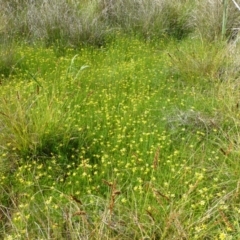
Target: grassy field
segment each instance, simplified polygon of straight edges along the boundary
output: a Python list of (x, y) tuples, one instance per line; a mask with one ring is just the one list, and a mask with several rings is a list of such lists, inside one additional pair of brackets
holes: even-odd
[[(31, 1), (1, 0), (0, 5), (4, 6), (0, 20), (0, 176), (0, 239), (74, 239), (119, 239), (230, 240), (240, 239), (240, 124), (239, 45), (235, 29), (239, 13), (235, 5), (224, 1), (178, 1), (174, 4), (163, 1), (81, 1), (68, 1), (62, 0), (35, 4)], [(38, 17), (38, 12), (42, 15), (41, 22), (34, 22)], [(206, 17), (211, 17), (211, 23), (206, 23)], [(11, 29), (7, 28), (6, 22), (11, 25)]]

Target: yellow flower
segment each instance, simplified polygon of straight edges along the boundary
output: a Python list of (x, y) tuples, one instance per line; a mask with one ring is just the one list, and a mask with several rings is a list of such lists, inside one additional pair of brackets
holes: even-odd
[(225, 240), (227, 237), (228, 236), (224, 233), (220, 233), (219, 236), (219, 240)]

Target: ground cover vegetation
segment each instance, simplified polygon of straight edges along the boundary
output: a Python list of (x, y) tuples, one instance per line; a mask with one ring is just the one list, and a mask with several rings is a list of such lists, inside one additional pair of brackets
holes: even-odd
[(240, 137), (239, 78), (240, 74), (238, 33), (240, 12), (236, 1), (189, 0), (133, 0), (96, 0), (86, 1), (64, 0), (7, 0), (0, 0), (0, 202), (0, 239), (177, 239), (231, 239), (240, 239)]

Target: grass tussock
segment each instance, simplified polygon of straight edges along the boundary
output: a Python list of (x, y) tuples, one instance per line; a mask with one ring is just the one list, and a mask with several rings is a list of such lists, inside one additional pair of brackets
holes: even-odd
[[(120, 31), (127, 33), (136, 33), (148, 39), (170, 36), (178, 39), (182, 39), (190, 34), (201, 34), (203, 38), (210, 39), (220, 36), (223, 32), (228, 37), (233, 36), (238, 26), (238, 12), (233, 4), (229, 3), (225, 16), (222, 1), (176, 1), (173, 3), (165, 0), (145, 1), (140, 0), (136, 1), (121, 0), (115, 1), (106, 1), (96, 0), (89, 2), (68, 1), (64, 0), (58, 1), (41, 1), (35, 2), (26, 0), (19, 3), (17, 0), (9, 2), (2, 0), (2, 9), (1, 28), (7, 35), (20, 36), (31, 41), (42, 40), (48, 45), (57, 41), (63, 44), (76, 45), (87, 43), (98, 45), (103, 45), (110, 33)], [(209, 24), (211, 28), (205, 26)]]
[(167, 1), (143, 1), (110, 1), (108, 2), (102, 1), (101, 6), (104, 17), (109, 25), (114, 27), (117, 26), (127, 32), (137, 32), (147, 38), (158, 37), (162, 37), (166, 35), (169, 35), (180, 39), (188, 34), (190, 30), (187, 26), (187, 13), (186, 9), (180, 1), (175, 3), (171, 3)]
[(232, 1), (226, 1), (228, 0), (223, 1), (219, 0), (214, 1), (210, 0), (203, 1), (196, 1), (196, 4), (191, 15), (191, 24), (193, 24), (195, 29), (198, 31), (202, 38), (207, 39), (213, 41), (217, 39), (225, 38), (230, 39), (235, 39), (238, 33), (239, 23), (239, 11), (236, 7)]
[(226, 48), (226, 43), (210, 43), (204, 40), (196, 40), (190, 39), (187, 41), (185, 46), (181, 44), (180, 48), (177, 48), (173, 54), (168, 53), (173, 65), (172, 68), (172, 72), (177, 76), (181, 76), (182, 80), (185, 81), (194, 83), (204, 81), (223, 81), (228, 78), (229, 73), (234, 66), (234, 57)]
[(100, 46), (104, 44), (110, 33), (122, 32), (138, 34), (146, 39), (161, 38), (168, 36), (178, 39), (182, 39), (190, 34), (199, 35), (204, 39), (213, 40), (220, 38), (229, 39), (235, 39), (237, 35), (239, 26), (239, 12), (232, 1), (212, 1), (208, 0), (200, 1), (186, 1), (180, 0), (173, 2), (162, 0), (146, 1), (140, 0), (134, 1), (124, 0), (112, 1), (96, 0), (88, 2), (84, 1), (79, 2), (74, 0), (70, 1), (63, 0), (57, 1), (39, 1), (37, 2), (24, 0), (20, 2), (16, 0), (9, 1), (1, 0), (1, 31), (7, 36), (19, 36), (31, 41), (42, 40), (48, 45), (58, 42), (63, 45), (67, 44), (76, 46), (84, 43), (88, 43)]

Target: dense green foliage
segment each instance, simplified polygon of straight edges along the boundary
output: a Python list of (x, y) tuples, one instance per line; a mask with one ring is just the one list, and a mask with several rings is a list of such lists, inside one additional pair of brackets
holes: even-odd
[[(82, 5), (72, 1), (45, 1), (46, 5), (25, 0), (2, 1), (5, 11), (0, 20), (1, 47), (0, 58), (0, 222), (0, 238), (5, 239), (194, 239), (240, 239), (240, 206), (239, 189), (240, 185), (239, 142), (239, 92), (238, 42), (229, 39), (234, 22), (233, 16), (239, 16), (231, 4), (227, 11), (236, 14), (222, 22), (223, 8), (219, 0), (218, 13), (212, 11), (211, 17), (216, 16), (218, 26), (206, 22), (200, 13), (203, 9), (208, 13), (207, 3), (215, 6), (212, 1), (176, 1), (175, 5), (167, 1), (83, 1)], [(42, 13), (42, 22), (34, 23), (31, 13)], [(8, 16), (18, 16), (7, 22), (13, 24), (10, 30), (4, 24)], [(189, 21), (194, 18), (197, 22), (190, 26)], [(132, 11), (132, 15), (127, 14), (126, 9)], [(74, 34), (77, 26), (82, 28)], [(88, 20), (94, 21), (90, 26)], [(19, 18), (27, 20), (20, 22)]]

